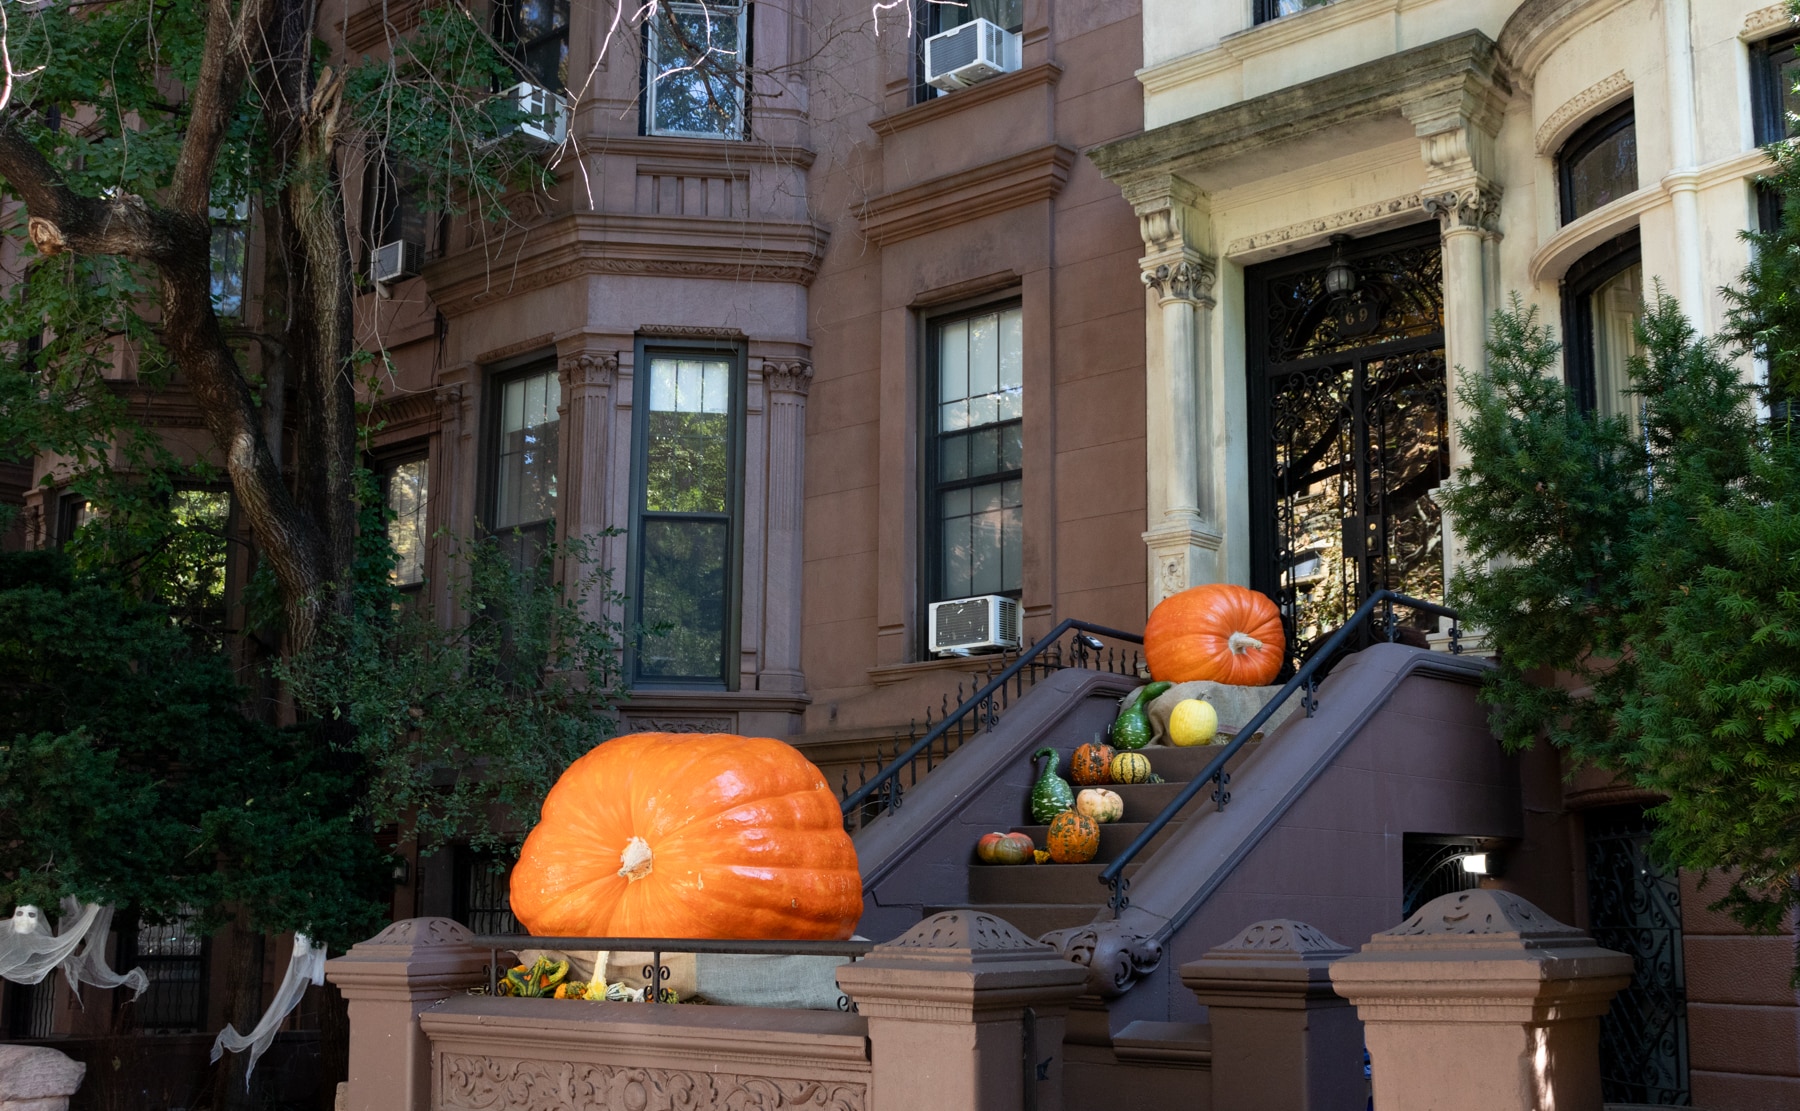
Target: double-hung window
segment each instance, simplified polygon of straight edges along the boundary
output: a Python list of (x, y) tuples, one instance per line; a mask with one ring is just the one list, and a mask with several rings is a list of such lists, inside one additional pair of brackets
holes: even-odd
[(934, 320), (929, 327), (928, 401), (926, 466), (927, 602), (995, 593), (1018, 597), (1022, 590), (1022, 425), (1022, 309), (1017, 304)]
[(736, 681), (736, 590), (743, 411), (743, 362), (736, 348), (644, 351), (635, 396), (643, 400), (637, 407), (632, 595), (637, 636), (631, 672), (638, 683), (728, 688)]
[(1633, 102), (1628, 101), (1590, 120), (1569, 138), (1556, 156), (1561, 223), (1565, 225), (1638, 189), (1639, 185)]
[(513, 548), (515, 564), (522, 568), (534, 566), (549, 541), (557, 502), (557, 472), (559, 448), (560, 383), (554, 366), (542, 366), (499, 379), (494, 386), (496, 417), (491, 460), (488, 528)]
[(426, 577), (426, 554), (428, 535), (428, 458), (422, 455), (391, 462), (381, 473), (381, 491), (385, 507), (387, 536), (394, 558), (389, 580), (403, 590), (422, 586)]
[(552, 92), (562, 92), (567, 86), (569, 47), (569, 0), (504, 0), (498, 5), (496, 36), (537, 85)]
[(741, 139), (746, 135), (746, 99), (749, 57), (750, 5), (743, 3), (666, 3), (658, 4), (645, 25), (646, 65), (643, 94), (644, 129), (649, 135)]
[(1635, 425), (1640, 402), (1629, 393), (1628, 361), (1641, 353), (1636, 331), (1644, 313), (1644, 280), (1638, 231), (1634, 228), (1586, 255), (1570, 267), (1563, 280), (1561, 290), (1566, 344), (1564, 350), (1566, 378), (1582, 410), (1625, 419)]

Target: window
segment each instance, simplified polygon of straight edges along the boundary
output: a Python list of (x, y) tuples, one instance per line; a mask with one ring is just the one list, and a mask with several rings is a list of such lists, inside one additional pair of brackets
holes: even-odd
[(1023, 0), (920, 0), (917, 13), (916, 74), (915, 100), (921, 101), (945, 94), (944, 90), (925, 84), (924, 41), (933, 35), (950, 30), (978, 18), (984, 18), (1012, 32), (1019, 33), (1023, 27)]
[(696, 4), (664, 3), (645, 24), (647, 69), (645, 74), (643, 116), (647, 133), (654, 135), (739, 139), (746, 133), (745, 77), (748, 61), (749, 5), (725, 3)]
[(1754, 44), (1751, 48), (1753, 104), (1756, 142), (1764, 145), (1782, 140), (1795, 133), (1795, 115), (1800, 112), (1800, 94), (1796, 94), (1796, 85), (1800, 80), (1800, 36), (1783, 36)]
[(182, 617), (202, 630), (222, 631), (226, 623), (232, 495), (225, 490), (183, 489), (173, 492), (170, 503), (172, 531), (164, 550), (166, 601)]
[(1564, 145), (1556, 158), (1561, 209), (1561, 223), (1565, 224), (1637, 190), (1639, 186), (1633, 103), (1627, 101), (1583, 125)]
[(1639, 404), (1626, 393), (1629, 386), (1628, 361), (1640, 353), (1635, 330), (1643, 315), (1644, 286), (1638, 232), (1634, 229), (1583, 257), (1572, 266), (1562, 282), (1566, 378), (1582, 410), (1634, 420)]
[(503, 0), (497, 6), (496, 36), (535, 84), (550, 91), (561, 92), (567, 87), (569, 43), (569, 0)]
[(64, 494), (57, 507), (58, 513), (56, 540), (59, 545), (66, 545), (74, 539), (77, 533), (95, 517), (95, 512), (91, 503), (85, 498), (75, 494)]
[(36, 984), (22, 984), (9, 981), (4, 984), (5, 997), (7, 1005), (6, 1028), (8, 1038), (24, 1040), (42, 1040), (54, 1036), (54, 1028), (57, 976), (51, 975)]
[(496, 855), (460, 846), (454, 850), (454, 869), (452, 899), (452, 917), (466, 926), (477, 935), (511, 935), (525, 932), (510, 909), (509, 888), (511, 869)]
[(207, 1027), (205, 938), (190, 929), (194, 916), (186, 914), (170, 923), (158, 925), (142, 924), (123, 933), (123, 947), (132, 950), (117, 963), (120, 968), (142, 967), (149, 981), (148, 987), (135, 1003), (135, 1016), (141, 1029), (171, 1032), (201, 1031)]
[(640, 409), (637, 425), (634, 605), (639, 633), (632, 672), (638, 682), (730, 687), (735, 680), (735, 583), (743, 374), (739, 352), (729, 348), (675, 352), (646, 351), (642, 380), (646, 402)]
[(1022, 309), (1015, 305), (934, 321), (930, 328), (929, 407), (927, 464), (928, 602), (994, 593), (1018, 597), (1022, 589)]
[(232, 206), (215, 206), (210, 209), (212, 224), (210, 250), (211, 260), (211, 295), (215, 314), (227, 317), (241, 316), (244, 302), (244, 284), (247, 259), (247, 203), (240, 202)]
[(1331, 0), (1255, 0), (1255, 23), (1260, 24), (1285, 16), (1292, 15), (1311, 8), (1322, 6)]
[(387, 536), (395, 558), (390, 581), (403, 589), (422, 585), (425, 581), (428, 516), (428, 459), (423, 456), (392, 463), (382, 475), (383, 498), (387, 516)]
[(403, 182), (402, 173), (384, 153), (376, 152), (369, 155), (364, 174), (362, 213), (362, 230), (364, 249), (363, 272), (367, 274), (375, 249), (384, 244), (401, 241), (413, 244), (422, 255), (425, 244), (425, 213)]
[(554, 367), (543, 367), (500, 380), (495, 386), (497, 422), (492, 462), (489, 528), (505, 542), (516, 542), (515, 559), (521, 567), (534, 563), (550, 539), (550, 525), (556, 509), (559, 432), (560, 383)]

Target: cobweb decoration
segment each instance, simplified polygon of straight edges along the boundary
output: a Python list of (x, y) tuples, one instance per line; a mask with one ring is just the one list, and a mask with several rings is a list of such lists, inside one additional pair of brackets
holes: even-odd
[(225, 1051), (236, 1052), (250, 1049), (249, 1063), (245, 1075), (247, 1086), (257, 1061), (272, 1043), (281, 1025), (298, 1004), (308, 985), (323, 985), (326, 947), (312, 944), (306, 935), (298, 932), (294, 936), (294, 950), (287, 970), (271, 1002), (257, 1025), (247, 1033), (240, 1034), (229, 1023), (217, 1036), (211, 1052), (211, 1060), (216, 1063)]
[(148, 988), (148, 976), (140, 968), (121, 975), (107, 965), (105, 953), (114, 908), (109, 906), (85, 905), (71, 897), (62, 900), (58, 931), (52, 932), (46, 916), (34, 904), (15, 907), (9, 928), (0, 925), (0, 978), (21, 984), (38, 984), (56, 968), (61, 967), (78, 1001), (80, 984), (87, 983), (101, 988), (132, 987), (134, 1000)]

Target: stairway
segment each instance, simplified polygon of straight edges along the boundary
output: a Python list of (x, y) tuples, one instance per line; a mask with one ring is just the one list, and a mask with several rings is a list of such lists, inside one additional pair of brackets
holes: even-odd
[[(1147, 825), (1220, 750), (1214, 747), (1175, 748), (1158, 746), (1142, 750), (1165, 783), (1106, 785), (1122, 797), (1125, 809), (1119, 821), (1102, 825), (1097, 859), (1087, 864), (989, 865), (978, 863), (970, 854), (967, 906), (995, 914), (1034, 938), (1053, 930), (1085, 925), (1108, 910), (1109, 889), (1099, 882), (1100, 873), (1130, 845)], [(1209, 807), (1209, 794), (1203, 791), (1182, 815), (1163, 828), (1126, 872), (1128, 878), (1180, 829), (1187, 815)], [(1010, 830), (1027, 834), (1038, 848), (1046, 846), (1047, 825), (1013, 825)], [(1255, 742), (1246, 745), (1232, 760), (1228, 772), (1242, 764), (1260, 745)], [(1062, 770), (1066, 771), (1070, 752), (1059, 748)], [(956, 907), (932, 906), (931, 913)]]

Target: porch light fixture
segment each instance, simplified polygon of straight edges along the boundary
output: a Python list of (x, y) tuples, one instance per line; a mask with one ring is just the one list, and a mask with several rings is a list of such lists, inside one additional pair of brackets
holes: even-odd
[(1462, 865), (1464, 872), (1468, 874), (1482, 876), (1490, 874), (1489, 867), (1489, 855), (1484, 852), (1467, 854), (1462, 857)]
[(1324, 289), (1330, 294), (1337, 296), (1348, 294), (1356, 289), (1358, 277), (1356, 269), (1347, 256), (1346, 249), (1353, 237), (1340, 233), (1330, 237), (1329, 242), (1333, 250), (1323, 276)]

